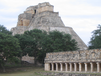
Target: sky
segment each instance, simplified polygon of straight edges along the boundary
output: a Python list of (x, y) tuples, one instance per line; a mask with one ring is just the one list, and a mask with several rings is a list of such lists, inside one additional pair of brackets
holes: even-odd
[(6, 28), (10, 30), (12, 27), (16, 27), (18, 19), (18, 15), (22, 13), (26, 10), (27, 7), (36, 5), (43, 2), (48, 2), (52, 5), (54, 6), (54, 12), (59, 12), (59, 16), (60, 16), (62, 20), (65, 25), (65, 26), (70, 27), (74, 28), (73, 29), (84, 42), (87, 46), (89, 41), (92, 36), (92, 31), (96, 30), (99, 23), (100, 25), (101, 23), (101, 0), (0, 0), (0, 24), (5, 26)]

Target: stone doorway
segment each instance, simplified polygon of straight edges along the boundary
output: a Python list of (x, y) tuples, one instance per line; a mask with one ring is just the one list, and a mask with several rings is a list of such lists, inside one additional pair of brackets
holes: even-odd
[(59, 62), (58, 65), (58, 71), (61, 71), (60, 64)]
[(63, 71), (66, 71), (66, 67), (64, 62), (62, 65), (63, 65)]
[(93, 71), (97, 72), (97, 65), (95, 61), (93, 64)]
[(35, 15), (36, 14), (36, 10), (34, 10)]
[(56, 70), (56, 65), (57, 64), (53, 63), (54, 67), (53, 65), (55, 72)]
[(52, 70), (52, 64), (50, 62), (49, 66), (50, 64), (50, 70)]

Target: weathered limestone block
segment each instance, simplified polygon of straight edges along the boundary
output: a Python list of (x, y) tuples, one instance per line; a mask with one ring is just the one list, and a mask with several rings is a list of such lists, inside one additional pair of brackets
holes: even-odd
[(17, 26), (23, 26), (23, 20), (20, 20), (17, 24)]
[(32, 18), (32, 14), (28, 13), (22, 13), (24, 14), (20, 14), (18, 18), (18, 21), (17, 26), (28, 26), (29, 25)]
[(41, 7), (37, 10), (39, 14), (40, 13), (46, 11), (53, 11), (53, 6), (43, 6), (45, 7)]
[(48, 53), (46, 55), (45, 62), (52, 62), (50, 61), (57, 62), (95, 62), (93, 61), (100, 62), (101, 60), (100, 56), (101, 58), (101, 49), (93, 49), (95, 50), (90, 50), (78, 51), (74, 51), (62, 52)]
[(45, 67), (45, 71), (49, 71), (50, 68), (49, 63), (45, 63), (44, 65)]
[(34, 63), (34, 57), (30, 57), (27, 55), (22, 57), (22, 61), (26, 61), (30, 63)]
[(38, 6), (38, 10), (37, 8), (38, 13), (46, 11), (53, 11), (53, 6), (51, 5), (47, 2), (43, 3), (39, 3)]
[(28, 28), (27, 26), (19, 26), (15, 28), (12, 28), (11, 31), (13, 31), (12, 35), (18, 34), (22, 34), (29, 29)]
[(29, 11), (25, 11), (25, 13), (28, 13), (35, 14), (35, 11), (31, 10), (27, 10)]
[(30, 20), (24, 19), (23, 20), (23, 26), (28, 26), (30, 24)]

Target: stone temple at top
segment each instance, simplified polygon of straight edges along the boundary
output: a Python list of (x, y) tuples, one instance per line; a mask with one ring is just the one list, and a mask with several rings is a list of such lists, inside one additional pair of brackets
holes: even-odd
[(78, 46), (80, 49), (81, 50), (87, 49), (87, 46), (85, 44), (80, 38), (74, 31), (71, 27), (66, 27), (59, 16), (58, 12), (54, 12), (53, 9), (55, 7), (48, 2), (43, 2), (45, 3), (39, 3), (39, 4), (35, 6), (31, 6), (27, 8), (24, 12), (25, 13), (20, 14), (18, 17), (18, 19), (17, 26), (11, 29), (11, 30), (13, 34), (13, 35), (18, 34), (22, 34), (26, 31), (29, 30), (38, 29), (47, 31), (47, 32), (55, 30), (62, 32), (64, 32), (70, 34), (71, 34), (72, 38), (76, 40), (78, 42)]

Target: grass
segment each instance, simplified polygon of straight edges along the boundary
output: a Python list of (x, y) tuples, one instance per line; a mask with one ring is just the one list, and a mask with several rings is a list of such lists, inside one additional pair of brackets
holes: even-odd
[[(1, 73), (0, 76), (42, 76), (44, 75), (40, 75), (36, 72), (43, 72), (44, 71), (42, 67), (27, 67), (23, 68), (19, 70), (11, 72), (5, 73)], [(16, 69), (18, 69), (17, 67)]]
[[(20, 67), (18, 68), (12, 68), (8, 69), (9, 71), (5, 73), (0, 73), (0, 76), (43, 76), (45, 75), (41, 75), (40, 73), (37, 72), (44, 72), (42, 73), (47, 72), (43, 70), (45, 69), (42, 67)], [(75, 73), (78, 74), (94, 74), (101, 75), (101, 73)], [(60, 73), (67, 73), (65, 72), (59, 72)], [(55, 72), (55, 73), (59, 73), (57, 72)], [(49, 72), (51, 72), (50, 70)], [(73, 73), (72, 72), (72, 74), (73, 74)]]

